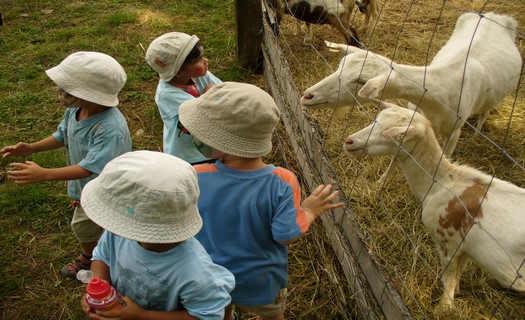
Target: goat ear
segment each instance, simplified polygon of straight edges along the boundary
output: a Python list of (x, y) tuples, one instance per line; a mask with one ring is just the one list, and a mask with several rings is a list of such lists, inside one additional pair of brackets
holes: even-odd
[(367, 81), (358, 93), (359, 97), (370, 99), (380, 99), (387, 82), (388, 76), (381, 75), (370, 79)]
[(404, 139), (416, 136), (424, 132), (424, 127), (420, 124), (416, 123), (412, 123), (408, 126), (393, 127), (385, 130), (381, 134), (386, 138), (390, 138), (394, 139), (401, 144)]
[(400, 144), (402, 143), (405, 138), (410, 136), (413, 132), (414, 130), (413, 126), (408, 127), (404, 126), (400, 126), (402, 127), (393, 127), (383, 131), (382, 134), (386, 139), (390, 138), (395, 140)]
[(366, 50), (361, 49), (354, 46), (350, 46), (345, 44), (336, 43), (327, 41), (324, 41), (330, 52), (339, 52), (343, 55), (347, 55), (353, 53), (361, 52)]

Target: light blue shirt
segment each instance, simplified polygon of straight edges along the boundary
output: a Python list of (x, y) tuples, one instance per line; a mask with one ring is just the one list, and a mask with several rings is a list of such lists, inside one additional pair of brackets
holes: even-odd
[(121, 155), (132, 150), (132, 143), (127, 123), (124, 117), (117, 108), (110, 108), (103, 112), (83, 120), (79, 121), (76, 118), (76, 114), (79, 108), (67, 108), (65, 112), (64, 117), (53, 136), (58, 141), (64, 144), (67, 151), (68, 165), (78, 165), (94, 174), (84, 179), (69, 180), (67, 183), (68, 189), (68, 195), (74, 199), (79, 200), (83, 187), (91, 180), (97, 177), (108, 162)]
[(203, 227), (196, 236), (215, 262), (225, 267), (235, 275), (236, 286), (231, 295), (233, 304), (244, 306), (258, 306), (272, 303), (280, 290), (287, 286), (288, 274), (288, 246), (280, 243), (295, 239), (308, 230), (308, 224), (304, 210), (300, 207), (301, 197), (300, 189), (296, 176), (289, 170), (271, 165), (255, 170), (237, 170), (226, 166), (219, 160), (212, 164), (196, 165), (200, 194), (198, 205), (203, 221)]
[(232, 301), (229, 294), (236, 284), (233, 275), (226, 269), (213, 263), (210, 257), (199, 242), (194, 238), (190, 238), (177, 246), (165, 252), (156, 252), (145, 250), (138, 242), (121, 237), (105, 231), (101, 237), (93, 253), (93, 260), (100, 260), (109, 266), (112, 285), (124, 296), (128, 296), (145, 310), (172, 311), (184, 308), (193, 316), (201, 319), (222, 320), (224, 316), (224, 308)]
[[(163, 133), (163, 149), (164, 153), (170, 154), (178, 157), (190, 163), (194, 163), (202, 161), (209, 160), (202, 155), (194, 145), (192, 136), (190, 135), (181, 133), (177, 126), (179, 119), (179, 107), (183, 102), (196, 98), (184, 90), (174, 86), (160, 79), (156, 92), (155, 100), (164, 124)], [(194, 79), (201, 95), (208, 84), (219, 84), (223, 82), (208, 71), (206, 75)]]

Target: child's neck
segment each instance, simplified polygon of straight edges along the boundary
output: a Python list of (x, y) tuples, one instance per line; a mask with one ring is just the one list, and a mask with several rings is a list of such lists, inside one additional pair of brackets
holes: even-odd
[(89, 103), (84, 103), (81, 105), (77, 114), (77, 119), (78, 121), (86, 119), (90, 117), (92, 117), (107, 110), (111, 108), (111, 107), (102, 106), (100, 105), (88, 102)]
[(168, 83), (174, 86), (190, 86), (195, 84), (194, 80), (192, 78), (188, 77), (181, 76), (177, 76), (177, 77), (172, 78)]
[(221, 162), (227, 167), (239, 170), (254, 170), (261, 169), (267, 166), (263, 161), (261, 157), (255, 158), (246, 158), (230, 155), (226, 155), (221, 158)]
[(168, 251), (182, 243), (183, 242), (170, 243), (160, 244), (156, 243), (152, 243), (138, 242), (144, 249), (150, 251), (157, 252), (159, 253)]

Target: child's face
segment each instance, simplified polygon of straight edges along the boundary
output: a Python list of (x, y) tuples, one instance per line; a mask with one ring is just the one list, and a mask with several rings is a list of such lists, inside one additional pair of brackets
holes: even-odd
[(57, 88), (57, 92), (58, 100), (65, 106), (69, 108), (75, 107), (75, 103), (79, 100), (77, 98), (71, 95), (58, 86)]
[(198, 139), (194, 136), (193, 135), (193, 140), (194, 144), (201, 154), (206, 157), (212, 159), (219, 159), (221, 158), (226, 154), (204, 143)]
[(190, 78), (194, 78), (199, 77), (206, 75), (208, 68), (208, 59), (203, 56), (203, 50), (202, 46), (199, 46), (201, 53), (198, 57), (189, 61), (185, 62), (181, 68), (180, 72), (183, 73)]

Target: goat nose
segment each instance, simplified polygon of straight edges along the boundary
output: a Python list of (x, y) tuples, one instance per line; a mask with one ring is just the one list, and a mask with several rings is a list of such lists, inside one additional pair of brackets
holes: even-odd
[(314, 96), (311, 94), (306, 94), (306, 92), (303, 96), (303, 98), (308, 100), (313, 98)]
[(351, 137), (347, 137), (344, 142), (349, 145), (353, 144), (353, 141)]

